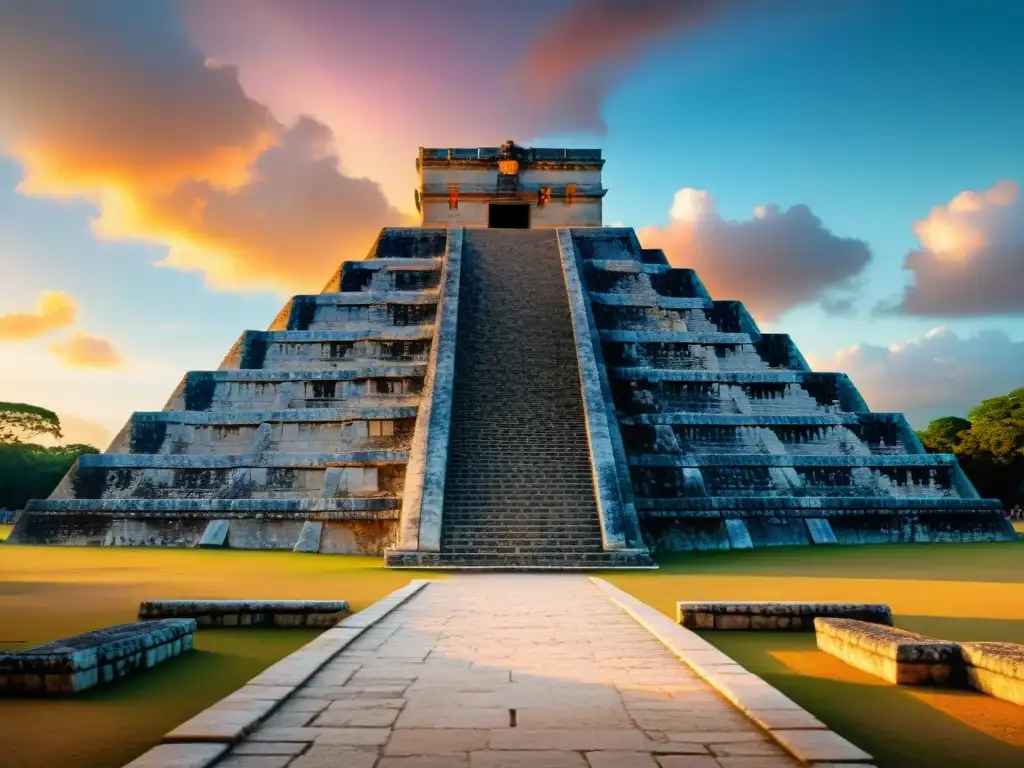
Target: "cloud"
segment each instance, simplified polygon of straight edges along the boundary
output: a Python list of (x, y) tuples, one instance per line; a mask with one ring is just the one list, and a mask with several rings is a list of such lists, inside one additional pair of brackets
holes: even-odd
[(1019, 314), (1024, 313), (1024, 219), (1024, 207), (1019, 183), (1003, 179), (984, 191), (963, 191), (946, 204), (934, 207), (928, 217), (913, 224), (913, 230), (922, 247), (907, 254), (903, 267), (912, 273), (913, 281), (900, 297), (878, 306), (880, 311), (932, 317), (952, 317)]
[[(737, 3), (727, 0), (574, 0), (567, 9), (544, 24), (537, 25), (538, 32), (525, 50), (515, 75), (527, 98), (535, 104), (553, 110), (560, 130), (605, 129), (599, 110), (607, 91), (641, 55), (645, 47), (653, 41), (708, 27)], [(564, 105), (560, 111), (556, 108), (560, 101)]]
[(70, 368), (110, 369), (122, 367), (124, 359), (121, 354), (108, 339), (92, 336), (78, 331), (65, 341), (51, 344), (48, 348), (53, 356), (57, 358), (63, 366)]
[(179, 185), (172, 193), (151, 199), (146, 209), (136, 211), (134, 218), (122, 218), (117, 210), (107, 209), (97, 224), (97, 231), (106, 236), (129, 235), (172, 243), (169, 255), (158, 265), (204, 274), (208, 286), (217, 290), (258, 289), (269, 286), (290, 293), (318, 286), (343, 259), (363, 259), (382, 225), (414, 223), (391, 208), (373, 181), (345, 177), (339, 171), (330, 128), (305, 116), (282, 134), (280, 143), (264, 152), (254, 164), (250, 181), (236, 190), (222, 190), (205, 181), (189, 180)]
[(67, 292), (46, 290), (40, 293), (36, 301), (34, 310), (27, 312), (17, 312), (0, 315), (0, 341), (23, 341), (35, 339), (72, 326), (77, 313), (77, 304)]
[[(315, 103), (315, 115), (342, 136), (344, 172), (378, 180), (392, 204), (411, 211), (416, 174), (413, 162), (417, 146), (495, 146), (510, 138), (525, 144), (543, 137), (571, 135), (588, 147), (605, 130), (600, 108), (608, 93), (649, 56), (661, 54), (667, 45), (683, 55), (702, 56), (701, 44), (719, 55), (726, 45), (739, 54), (761, 44), (779, 44), (778, 30), (770, 26), (807, 27), (846, 3), (811, 0), (711, 0), (519, 0), (511, 12), (508, 4), (475, 0), (381, 0), (360, 4), (314, 0), (262, 3), (247, 0), (190, 0), (185, 6), (189, 30), (206, 53), (237, 65), (247, 92), (283, 115), (298, 115)], [(682, 72), (688, 62), (672, 62)]]
[(99, 208), (95, 233), (109, 239), (136, 239), (170, 246), (164, 265), (202, 272), (211, 286), (224, 290), (268, 288), (283, 292), (315, 288), (341, 259), (363, 258), (379, 227), (403, 221), (373, 182), (341, 175), (330, 129), (305, 117), (288, 127), (279, 123), (266, 106), (245, 95), (235, 68), (211, 62), (189, 37), (178, 3), (163, 1), (99, 0), (84, 5), (52, 0), (0, 0), (0, 140), (26, 171), (19, 190), (30, 195), (87, 198)]
[(1000, 395), (1019, 387), (1024, 381), (1024, 341), (1014, 341), (1002, 331), (990, 330), (971, 336), (961, 336), (943, 327), (937, 327), (921, 336), (885, 347), (871, 344), (861, 344), (837, 352), (833, 357), (824, 359), (809, 355), (809, 361), (815, 370), (841, 371), (849, 374), (873, 410), (904, 412), (916, 428), (922, 428), (933, 419), (945, 416), (963, 416), (982, 400)]
[(718, 214), (714, 199), (707, 191), (683, 187), (676, 193), (671, 207), (668, 226), (643, 228), (638, 234), (645, 247), (662, 248), (673, 266), (694, 268), (715, 299), (740, 299), (758, 319), (771, 322), (793, 307), (819, 303), (827, 311), (849, 313), (858, 278), (872, 257), (866, 242), (834, 235), (806, 205), (796, 205), (783, 212), (777, 205), (758, 206), (754, 211), (754, 218), (742, 221), (727, 221)]

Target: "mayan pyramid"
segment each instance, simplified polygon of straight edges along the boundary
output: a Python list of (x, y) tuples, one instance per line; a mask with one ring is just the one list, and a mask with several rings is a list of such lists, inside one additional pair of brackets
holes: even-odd
[(952, 456), (927, 454), (903, 415), (870, 412), (853, 383), (842, 373), (813, 372), (787, 334), (763, 334), (740, 302), (712, 299), (693, 270), (672, 268), (661, 251), (641, 248), (633, 229), (601, 227), (601, 154), (595, 150), (527, 149), (508, 143), (499, 148), (420, 149), (417, 197), (424, 227), (383, 230), (365, 261), (344, 262), (319, 294), (293, 296), (266, 331), (245, 331), (216, 371), (189, 371), (162, 411), (135, 413), (104, 454), (82, 456), (48, 500), (32, 501), (11, 534), (10, 543), (280, 549), (308, 552), (384, 554), (389, 566), (520, 568), (651, 567), (650, 551), (901, 542), (1013, 540), (1014, 533), (998, 501), (981, 499)]

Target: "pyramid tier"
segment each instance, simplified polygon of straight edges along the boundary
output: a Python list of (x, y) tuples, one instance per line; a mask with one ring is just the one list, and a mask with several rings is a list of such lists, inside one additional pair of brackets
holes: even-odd
[(427, 362), (434, 331), (433, 325), (383, 328), (356, 331), (334, 330), (278, 331), (246, 331), (222, 362), (220, 369), (255, 369), (296, 370), (308, 368), (332, 368), (356, 363), (364, 365), (371, 361), (392, 362)]
[(742, 415), (817, 416), (838, 413), (867, 413), (867, 408), (856, 389), (845, 375), (827, 373), (807, 374), (774, 381), (765, 377), (743, 379), (736, 376), (693, 380), (675, 376), (611, 379), (611, 390), (617, 413), (622, 418), (651, 414), (690, 413), (713, 415)]
[(412, 407), (394, 408), (312, 408), (265, 411), (259, 410), (137, 412), (109, 449), (109, 453), (185, 455), (258, 453), (263, 451), (321, 453), (379, 450), (408, 450), (415, 424), (416, 409)]
[(370, 361), (353, 361), (346, 365), (324, 370), (297, 369), (289, 370), (231, 369), (216, 371), (195, 371), (187, 374), (168, 402), (167, 410), (207, 411), (212, 410), (294, 409), (331, 407), (336, 408), (380, 408), (417, 406), (427, 368), (426, 363), (374, 363)]
[(435, 323), (438, 298), (437, 291), (369, 291), (358, 293), (337, 293), (297, 295), (288, 302), (275, 319), (268, 331), (300, 331), (315, 328), (323, 330), (365, 330), (373, 328), (426, 325)]
[(626, 451), (631, 454), (781, 454), (815, 456), (821, 455), (920, 454), (925, 450), (902, 414), (866, 413), (841, 413), (821, 415), (716, 415), (674, 412), (666, 414), (648, 414), (621, 421), (621, 431)]
[(699, 300), (701, 306), (672, 306), (673, 301), (660, 297), (650, 304), (639, 305), (635, 303), (594, 303), (593, 310), (597, 328), (602, 331), (639, 331), (713, 333), (735, 333), (750, 334), (758, 332), (756, 324), (740, 302)]

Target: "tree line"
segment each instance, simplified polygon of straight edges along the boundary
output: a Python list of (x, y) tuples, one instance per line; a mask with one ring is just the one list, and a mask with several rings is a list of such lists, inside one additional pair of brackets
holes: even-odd
[(58, 440), (64, 438), (57, 414), (44, 408), (23, 403), (0, 402), (0, 509), (19, 510), (31, 499), (48, 497), (79, 456), (88, 453), (99, 453), (98, 449), (90, 445), (72, 444), (49, 447), (33, 442), (37, 438), (48, 437)]
[(1019, 388), (1005, 395), (983, 401), (969, 413), (967, 418), (945, 417), (932, 421), (927, 428), (917, 433), (929, 453), (951, 453), (956, 455), (963, 470), (983, 497), (1000, 499), (1006, 509), (1019, 516), (1024, 505), (1024, 388)]

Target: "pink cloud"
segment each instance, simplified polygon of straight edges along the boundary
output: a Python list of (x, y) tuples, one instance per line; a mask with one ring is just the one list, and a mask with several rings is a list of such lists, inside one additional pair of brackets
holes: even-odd
[(837, 236), (805, 205), (797, 205), (783, 211), (776, 205), (757, 206), (751, 219), (728, 222), (717, 213), (715, 201), (708, 191), (684, 188), (676, 193), (669, 212), (669, 223), (663, 227), (647, 227), (637, 233), (644, 247), (662, 248), (673, 266), (694, 268), (714, 298), (742, 300), (758, 320), (772, 321), (791, 308), (817, 303), (832, 311), (849, 306), (856, 288), (856, 280), (871, 259), (870, 249), (863, 241)]

